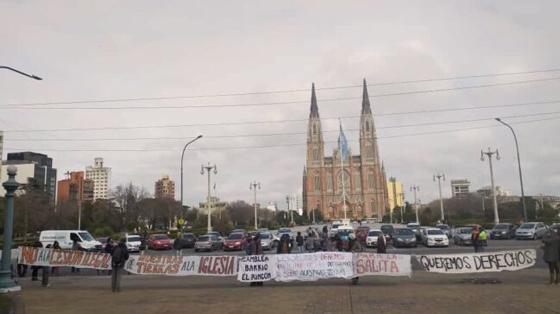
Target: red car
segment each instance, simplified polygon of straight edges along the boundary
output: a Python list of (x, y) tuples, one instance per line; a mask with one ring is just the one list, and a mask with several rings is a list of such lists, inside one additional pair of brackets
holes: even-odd
[(172, 249), (173, 247), (173, 240), (170, 239), (167, 235), (163, 234), (154, 234), (149, 236), (148, 241), (148, 249), (152, 249), (156, 250), (161, 249)]
[(225, 240), (223, 247), (224, 252), (225, 251), (242, 250), (244, 243), (245, 237), (243, 233), (231, 233)]

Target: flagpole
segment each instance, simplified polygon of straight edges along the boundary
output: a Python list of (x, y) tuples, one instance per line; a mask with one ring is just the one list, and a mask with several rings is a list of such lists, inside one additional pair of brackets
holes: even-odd
[(342, 191), (343, 208), (344, 214), (344, 219), (347, 219), (347, 210), (346, 201), (345, 182), (344, 177), (345, 177), (344, 173), (343, 158), (343, 153), (341, 145), (342, 128), (341, 123), (339, 118), (340, 131), (339, 138), (339, 148), (341, 164), (341, 181), (343, 193)]

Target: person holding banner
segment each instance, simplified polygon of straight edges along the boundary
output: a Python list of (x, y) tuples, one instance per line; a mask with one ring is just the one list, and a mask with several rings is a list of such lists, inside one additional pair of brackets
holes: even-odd
[[(356, 238), (356, 234), (351, 233), (349, 236), (350, 242), (349, 240), (348, 252), (357, 253), (363, 252), (363, 248), (360, 243), (360, 240)], [(359, 280), (359, 277), (354, 277), (351, 279), (352, 285), (357, 285)]]
[(277, 250), (277, 254), (290, 254), (291, 252), (292, 245), (288, 234), (283, 234), (278, 245)]
[(558, 285), (560, 281), (560, 277), (559, 273), (560, 271), (559, 267), (560, 257), (560, 236), (554, 229), (550, 229), (548, 233), (543, 237), (542, 241), (544, 245), (543, 250), (544, 250), (543, 259), (549, 265), (550, 279), (549, 284), (554, 284)]
[[(251, 242), (247, 244), (249, 248), (247, 251), (248, 255), (263, 255), (262, 245), (261, 242), (260, 233), (257, 233), (254, 237), (254, 238)], [(256, 286), (263, 286), (263, 282), (251, 282), (250, 287)]]
[(121, 290), (120, 285), (122, 274), (125, 264), (129, 257), (128, 251), (126, 245), (126, 239), (122, 238), (119, 242), (118, 246), (113, 249), (112, 255), (112, 259), (111, 263), (112, 269), (112, 292), (120, 292)]
[(380, 234), (377, 239), (377, 253), (380, 254), (384, 254), (386, 253), (387, 241), (384, 235), (382, 234)]

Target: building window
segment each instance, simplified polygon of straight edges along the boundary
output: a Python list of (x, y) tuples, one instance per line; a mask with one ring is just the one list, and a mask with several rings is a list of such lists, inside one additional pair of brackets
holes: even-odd
[(368, 174), (368, 187), (370, 191), (373, 191), (374, 189), (374, 175), (372, 171)]
[(371, 142), (367, 142), (366, 145), (366, 159), (369, 160), (373, 160), (374, 156), (373, 151), (373, 146)]
[[(344, 188), (347, 193), (350, 192), (350, 181), (349, 174), (345, 171), (340, 171), (338, 177), (338, 188), (341, 193), (343, 191), (343, 187), (342, 185), (344, 181)], [(344, 175), (344, 179), (343, 177)]]
[(320, 192), (321, 190), (320, 183), (320, 179), (319, 174), (315, 174), (314, 181), (314, 183), (315, 191)]
[(319, 161), (319, 152), (318, 148), (314, 148), (313, 151), (313, 160), (315, 161)]
[(361, 190), (361, 176), (359, 172), (355, 172), (355, 176), (354, 174), (355, 180), (355, 188), (357, 191)]
[(317, 128), (316, 124), (313, 124), (313, 135), (316, 135), (317, 133)]
[(327, 191), (332, 192), (333, 190), (333, 181), (332, 174), (328, 173), (327, 176)]
[(370, 126), (369, 122), (366, 122), (366, 132), (369, 132), (370, 130)]

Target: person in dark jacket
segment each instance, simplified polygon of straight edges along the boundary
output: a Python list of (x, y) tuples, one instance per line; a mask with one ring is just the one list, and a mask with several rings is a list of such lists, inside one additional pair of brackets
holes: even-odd
[[(111, 238), (109, 237), (107, 240), (106, 244), (102, 251), (103, 253), (112, 254), (113, 250), (115, 247), (115, 246)], [(104, 271), (102, 270), (97, 270), (97, 275), (101, 275)], [(112, 272), (111, 270), (108, 270), (108, 275), (110, 276)]]
[(173, 243), (173, 247), (175, 250), (176, 256), (181, 256), (182, 254), (182, 243), (180, 238), (182, 234), (178, 233)]
[(377, 253), (381, 254), (385, 254), (386, 253), (387, 241), (384, 234), (382, 234), (378, 236), (377, 241)]
[(277, 254), (289, 254), (291, 253), (292, 245), (290, 241), (289, 235), (285, 234), (281, 236), (281, 238), (277, 248)]
[[(360, 242), (359, 237), (357, 240), (356, 235), (355, 236), (352, 232), (349, 236), (350, 241), (349, 242), (348, 248), (348, 252), (356, 253), (363, 252), (363, 248)], [(354, 277), (351, 279), (353, 285), (357, 285), (359, 280), (359, 277)]]
[[(77, 237), (75, 237), (71, 240), (73, 241), (72, 250), (82, 250), (81, 244), (79, 242)], [(71, 268), (71, 273), (79, 273), (81, 269), (74, 267)]]
[(112, 292), (120, 292), (121, 288), (120, 286), (122, 274), (123, 273), (125, 264), (129, 257), (128, 251), (126, 245), (126, 239), (122, 238), (119, 242), (118, 246), (113, 250), (112, 255), (112, 263), (111, 261), (112, 269)]
[(298, 253), (304, 253), (304, 246), (303, 248), (304, 243), (304, 239), (300, 232), (298, 232), (296, 237), (296, 241), (298, 250)]
[[(50, 286), (49, 281), (50, 267), (48, 266), (42, 266), (42, 287), (48, 287)], [(53, 247), (49, 244), (45, 247), (47, 248), (51, 248)]]
[(560, 281), (560, 277), (559, 273), (560, 271), (559, 267), (560, 257), (560, 236), (552, 229), (543, 237), (542, 241), (544, 245), (544, 250), (543, 259), (549, 265), (550, 279), (549, 284), (554, 284), (558, 285)]
[(341, 237), (337, 234), (335, 234), (333, 240), (333, 247), (334, 251), (343, 251), (343, 245)]
[[(262, 255), (263, 251), (261, 242), (260, 233), (257, 233), (254, 237), (254, 239), (248, 244), (250, 248), (248, 251), (249, 255)], [(251, 282), (250, 286), (263, 286), (263, 282)]]
[[(60, 245), (58, 241), (54, 241), (52, 248), (56, 250), (61, 250), (61, 249)], [(54, 276), (59, 276), (59, 267), (52, 267), (52, 274), (56, 275)]]
[[(39, 266), (31, 266), (32, 272), (32, 281), (39, 281), (38, 276), (38, 271), (43, 267)], [(42, 243), (40, 241), (36, 241), (33, 246), (36, 247), (40, 248), (42, 247)]]

